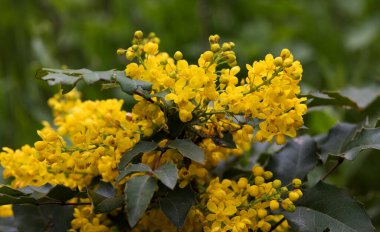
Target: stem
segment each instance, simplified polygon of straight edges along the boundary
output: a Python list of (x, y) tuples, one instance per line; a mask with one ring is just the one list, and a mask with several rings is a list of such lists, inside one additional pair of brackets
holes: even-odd
[(344, 159), (343, 157), (339, 157), (338, 161), (337, 162), (325, 175), (320, 178), (321, 181), (325, 180), (328, 176), (332, 174), (338, 167), (340, 165), (343, 163)]
[(148, 101), (152, 103), (155, 103), (151, 98), (146, 96), (145, 94), (140, 91), (141, 90), (136, 89), (135, 91), (134, 89), (134, 93), (142, 97)]
[(273, 231), (285, 221), (285, 217), (284, 217), (274, 225), (269, 231), (269, 232)]

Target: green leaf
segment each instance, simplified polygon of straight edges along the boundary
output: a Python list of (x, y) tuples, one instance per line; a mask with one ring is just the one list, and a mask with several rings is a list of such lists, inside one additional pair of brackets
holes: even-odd
[(325, 162), (326, 162), (329, 154), (338, 154), (342, 151), (345, 144), (351, 139), (355, 132), (357, 127), (356, 125), (347, 123), (340, 123), (330, 129), (328, 135), (324, 137), (318, 142), (320, 147), (320, 157), (324, 163)]
[(135, 145), (132, 149), (125, 153), (121, 159), (119, 164), (118, 167), (119, 169), (123, 169), (133, 158), (142, 153), (148, 152), (152, 151), (157, 148), (157, 143), (155, 142), (145, 141), (141, 141)]
[(154, 173), (161, 182), (171, 189), (175, 189), (174, 188), (177, 182), (178, 176), (178, 169), (177, 169), (175, 164), (171, 163), (167, 163), (157, 168), (159, 169), (154, 170)]
[(19, 190), (15, 189), (14, 189), (8, 186), (4, 185), (3, 184), (0, 188), (0, 194), (3, 194), (17, 197), (18, 196), (24, 196), (27, 195)]
[(23, 231), (27, 232), (54, 231), (68, 231), (71, 227), (71, 221), (73, 218), (73, 206), (51, 205), (43, 205), (39, 206), (31, 205), (13, 205), (13, 210), (16, 224), (18, 228), (18, 231), (23, 232)]
[(56, 185), (48, 192), (46, 196), (50, 198), (51, 198), (64, 202), (71, 199), (77, 195), (78, 193), (78, 191), (77, 190), (73, 190), (67, 187), (60, 185)]
[(363, 208), (344, 191), (334, 186), (320, 182), (312, 188), (305, 190), (303, 198), (297, 203), (297, 207), (295, 213), (285, 212), (283, 213), (294, 231), (306, 232), (323, 231), (334, 231), (351, 232), (374, 231), (371, 221)]
[(138, 89), (145, 91), (150, 91), (152, 84), (150, 83), (138, 80), (133, 80), (127, 77), (124, 71), (109, 70), (107, 71), (92, 71), (87, 69), (69, 70), (51, 69), (45, 68), (40, 70), (36, 74), (36, 78), (46, 81), (50, 86), (54, 86), (58, 85), (62, 87), (65, 93), (69, 92), (69, 91), (75, 87), (78, 82), (82, 80), (88, 84), (93, 84), (100, 81), (102, 82), (111, 83), (116, 81), (120, 86), (122, 90), (128, 94), (132, 94)]
[(154, 193), (158, 187), (156, 179), (150, 176), (144, 175), (146, 176), (136, 176), (132, 178), (126, 183), (125, 188), (125, 199), (127, 207), (128, 221), (131, 227), (135, 226), (144, 214), (149, 205)]
[(87, 192), (93, 204), (95, 213), (102, 213), (109, 212), (115, 209), (123, 206), (124, 202), (124, 195), (119, 196), (115, 197), (107, 197), (98, 193), (98, 192), (88, 189)]
[(378, 128), (364, 128), (358, 132), (352, 139), (344, 148), (343, 157), (349, 160), (353, 160), (361, 151), (368, 149), (375, 149), (380, 150), (380, 129)]
[(148, 166), (142, 163), (137, 163), (139, 164), (132, 164), (127, 167), (126, 168), (125, 170), (121, 170), (119, 175), (116, 179), (116, 182), (118, 182), (122, 180), (124, 178), (130, 174), (134, 172), (152, 172), (152, 169)]
[(314, 106), (333, 105), (340, 106), (340, 107), (344, 106), (356, 109), (357, 110), (363, 110), (370, 106), (374, 101), (380, 97), (380, 90), (378, 86), (371, 86), (367, 87), (361, 88), (348, 87), (339, 91), (327, 91), (310, 93), (305, 96), (309, 99), (313, 100), (307, 105), (310, 107)]
[(11, 204), (22, 204), (27, 203), (34, 204), (45, 203), (49, 202), (52, 203), (63, 202), (68, 200), (72, 198), (78, 194), (78, 191), (59, 185), (54, 186), (48, 184), (38, 187), (34, 187), (28, 186), (24, 188), (20, 189), (14, 189), (8, 186), (0, 186), (0, 205)]
[(354, 160), (361, 151), (369, 149), (375, 149), (380, 150), (380, 128), (363, 128), (358, 130), (356, 125), (344, 123), (341, 123), (336, 126), (330, 130), (328, 135), (324, 138), (320, 140), (321, 159), (326, 160), (328, 155), (334, 155), (332, 156), (342, 157), (349, 160)]
[(135, 91), (140, 88), (143, 90), (151, 91), (152, 84), (148, 82), (146, 82), (139, 80), (134, 80), (129, 78), (125, 76), (125, 72), (124, 72), (118, 71), (115, 76), (115, 80), (119, 83), (122, 90), (124, 92), (130, 95), (134, 94)]
[(190, 188), (177, 188), (172, 191), (165, 197), (160, 199), (160, 207), (164, 213), (168, 218), (177, 228), (181, 228), (185, 221), (187, 215), (190, 209), (194, 203), (194, 194)]
[(171, 148), (177, 149), (182, 155), (190, 159), (199, 163), (203, 163), (205, 162), (204, 151), (198, 146), (188, 139), (176, 139), (169, 142), (168, 145)]
[(123, 206), (124, 204), (124, 195), (121, 195), (117, 197), (107, 198), (100, 202), (99, 204), (95, 205), (94, 206), (94, 212), (97, 213), (104, 213), (109, 212), (113, 210)]
[(269, 162), (268, 166), (268, 170), (273, 171), (274, 177), (279, 179), (286, 184), (291, 182), (293, 178), (298, 178), (303, 179), (307, 174), (310, 171), (316, 166), (318, 162), (318, 158), (316, 154), (317, 150), (316, 143), (311, 137), (307, 136), (303, 136), (294, 139), (288, 143), (287, 143), (285, 147), (277, 153), (273, 155)]

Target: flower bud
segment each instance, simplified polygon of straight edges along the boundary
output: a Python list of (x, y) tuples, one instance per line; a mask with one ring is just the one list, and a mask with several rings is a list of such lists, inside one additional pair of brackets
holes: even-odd
[(183, 54), (179, 51), (176, 51), (174, 55), (174, 59), (177, 60), (181, 60), (183, 58)]
[(126, 51), (125, 49), (120, 48), (118, 49), (117, 50), (117, 55), (124, 55)]
[(220, 49), (220, 45), (217, 43), (215, 43), (210, 46), (212, 52), (218, 52)]
[(280, 57), (276, 57), (274, 60), (275, 67), (276, 66), (282, 66), (283, 63), (283, 59)]
[(140, 30), (139, 30), (134, 33), (134, 37), (137, 39), (142, 39), (143, 37), (143, 32)]

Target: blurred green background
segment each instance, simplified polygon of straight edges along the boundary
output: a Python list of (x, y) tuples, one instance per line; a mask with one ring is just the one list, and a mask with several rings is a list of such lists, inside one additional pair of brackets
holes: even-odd
[[(302, 63), (304, 68), (303, 90), (334, 90), (349, 86), (376, 86), (380, 78), (380, 0), (338, 0), (298, 1), (280, 0), (274, 1), (234, 0), (191, 0), (185, 1), (163, 0), (100, 0), (96, 1), (84, 0), (79, 1), (71, 0), (0, 0), (0, 147), (7, 146), (15, 148), (27, 143), (31, 144), (38, 139), (35, 132), (41, 125), (41, 120), (51, 120), (51, 114), (46, 102), (57, 90), (34, 78), (36, 71), (42, 67), (59, 68), (63, 65), (73, 69), (85, 67), (94, 70), (124, 69), (126, 61), (115, 54), (118, 47), (127, 48), (135, 30), (140, 29), (147, 33), (153, 31), (161, 38), (161, 51), (166, 51), (172, 54), (177, 50), (182, 51), (186, 59), (195, 62), (201, 52), (208, 48), (208, 35), (218, 33), (224, 41), (235, 41), (239, 64), (243, 67), (254, 60), (261, 59), (268, 53), (278, 54), (284, 46), (289, 48)], [(348, 188), (366, 204), (369, 213), (378, 224), (380, 220), (380, 152), (369, 152), (364, 154), (353, 164), (349, 163), (330, 180)], [(342, 111), (331, 108), (324, 108), (310, 113), (305, 120), (311, 134), (323, 133), (338, 121), (358, 122), (364, 118), (359, 113)], [(118, 93), (110, 91), (99, 92), (97, 88), (82, 87), (84, 98), (89, 99), (110, 97)]]

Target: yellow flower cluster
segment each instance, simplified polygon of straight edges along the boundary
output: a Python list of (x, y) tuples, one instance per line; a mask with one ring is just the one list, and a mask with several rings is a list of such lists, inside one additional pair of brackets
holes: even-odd
[(4, 177), (13, 177), (12, 186), (17, 187), (23, 187), (28, 185), (39, 186), (49, 183), (54, 184), (62, 184), (72, 188), (77, 187), (82, 188), (88, 185), (93, 178), (100, 175), (105, 182), (114, 182), (118, 174), (117, 165), (123, 153), (133, 147), (140, 139), (140, 133), (138, 124), (129, 119), (126, 112), (121, 110), (123, 102), (119, 100), (87, 101), (80, 101), (78, 93), (74, 91), (63, 96), (58, 95), (48, 101), (55, 115), (54, 121), (57, 129), (52, 128), (48, 123), (44, 121), (44, 128), (37, 132), (42, 140), (35, 143), (33, 148), (27, 145), (18, 150), (6, 148), (0, 154), (1, 165), (5, 168)]
[[(54, 126), (44, 121), (42, 129), (37, 132), (41, 139), (32, 146), (26, 145), (16, 150), (5, 148), (0, 153), (0, 165), (4, 168), (3, 177), (12, 177), (12, 187), (41, 186), (47, 183), (64, 185), (73, 188), (83, 189), (99, 176), (102, 181), (118, 186), (115, 180), (119, 173), (117, 167), (123, 154), (131, 149), (140, 141), (141, 137), (148, 138), (159, 132), (170, 133), (178, 129), (180, 133), (179, 137), (191, 140), (205, 151), (205, 163), (201, 164), (183, 157), (179, 151), (168, 146), (170, 136), (161, 140), (157, 149), (142, 154), (140, 163), (150, 166), (153, 170), (170, 161), (178, 167), (179, 187), (183, 188), (189, 185), (199, 190), (198, 204), (190, 210), (184, 231), (263, 231), (269, 231), (274, 224), (280, 221), (283, 217), (278, 210), (280, 206), (286, 211), (295, 211), (293, 202), (302, 196), (300, 179), (293, 180), (291, 191), (278, 180), (270, 181), (273, 174), (256, 165), (249, 179), (243, 177), (236, 181), (227, 179), (222, 180), (210, 178), (209, 171), (228, 157), (239, 155), (250, 149), (253, 141), (274, 141), (278, 144), (284, 144), (287, 136), (292, 137), (296, 136), (296, 130), (303, 125), (302, 117), (306, 111), (305, 98), (297, 98), (300, 91), (299, 85), (302, 75), (302, 66), (287, 49), (283, 49), (278, 57), (267, 55), (265, 59), (246, 66), (248, 72), (245, 78), (239, 79), (237, 75), (242, 69), (237, 65), (233, 42), (220, 44), (218, 35), (209, 36), (210, 49), (201, 54), (196, 64), (189, 64), (178, 50), (171, 58), (168, 53), (159, 52), (159, 39), (152, 33), (145, 39), (141, 30), (134, 34), (133, 45), (127, 49), (119, 49), (118, 54), (123, 54), (131, 62), (126, 67), (125, 72), (128, 77), (152, 83), (152, 91), (144, 95), (137, 92), (134, 96), (137, 102), (130, 113), (122, 110), (123, 101), (114, 99), (94, 101), (81, 101), (79, 92), (73, 91), (63, 96), (57, 95), (48, 101), (54, 115)], [(91, 206), (82, 205), (75, 208), (71, 231), (111, 231), (110, 222), (105, 214), (93, 215)], [(160, 210), (151, 207), (133, 231), (155, 231), (153, 225), (162, 231), (176, 231)], [(0, 206), (0, 216), (11, 215), (10, 206)], [(171, 128), (170, 120), (179, 121), (178, 126), (182, 128)], [(285, 220), (276, 230), (286, 230), (288, 226)], [(237, 148), (232, 148), (228, 143), (233, 143)], [(128, 176), (121, 183), (127, 182)], [(133, 173), (138, 176), (144, 173)]]
[[(252, 170), (253, 174), (250, 179), (243, 177), (236, 181), (225, 179), (221, 181), (217, 178), (212, 180), (209, 184), (206, 191), (201, 197), (201, 203), (204, 207), (201, 219), (203, 226), (203, 230), (207, 232), (212, 231), (232, 231), (236, 232), (251, 231), (270, 231), (272, 226), (279, 222), (283, 217), (279, 212), (280, 205), (284, 210), (292, 212), (295, 210), (294, 202), (302, 196), (302, 192), (299, 188), (301, 184), (299, 179), (294, 179), (293, 190), (288, 190), (287, 186), (281, 187), (281, 180), (267, 181), (272, 178), (272, 173), (268, 171), (264, 171), (263, 167), (255, 166)], [(288, 227), (287, 223), (285, 220), (280, 226), (276, 227), (276, 231), (282, 231)], [(284, 195), (289, 195), (284, 199), (280, 198)]]
[[(300, 189), (302, 182), (298, 179), (294, 179), (288, 186), (283, 186), (280, 180), (269, 181), (273, 175), (270, 171), (265, 171), (261, 166), (254, 166), (252, 169), (252, 176), (248, 179), (243, 177), (236, 181), (224, 178), (221, 182), (218, 177), (210, 181), (206, 190), (200, 196), (197, 200), (199, 203), (191, 208), (184, 225), (181, 231), (227, 232), (228, 231), (237, 232), (260, 231), (289, 231), (289, 226), (286, 220), (281, 221), (284, 217), (281, 213), (281, 209), (292, 212), (295, 210), (294, 202), (304, 195)], [(153, 209), (146, 212), (142, 219), (133, 231), (177, 231), (175, 227), (173, 226), (159, 209)]]
[[(132, 60), (137, 57), (138, 63), (133, 62), (127, 65), (125, 72), (130, 78), (146, 81), (153, 83), (152, 94), (170, 90), (164, 100), (172, 102), (175, 106), (169, 106), (171, 110), (178, 111), (179, 118), (184, 122), (192, 122), (200, 124), (210, 121), (213, 114), (234, 115), (243, 115), (246, 119), (253, 118), (258, 119), (258, 131), (254, 134), (257, 141), (270, 141), (274, 139), (279, 144), (284, 144), (286, 136), (295, 137), (297, 129), (303, 125), (302, 115), (306, 113), (306, 105), (302, 103), (307, 99), (296, 97), (300, 92), (299, 83), (302, 77), (302, 67), (299, 61), (294, 61), (293, 56), (288, 49), (283, 49), (277, 58), (269, 54), (261, 61), (256, 61), (251, 65), (247, 65), (248, 73), (247, 77), (240, 82), (236, 75), (240, 72), (233, 49), (235, 45), (231, 42), (220, 45), (218, 35), (210, 36), (210, 50), (201, 54), (197, 65), (190, 65), (183, 57), (182, 53), (176, 52), (173, 59), (166, 53), (159, 53), (159, 40), (154, 34), (144, 39), (142, 32), (138, 30), (135, 34), (134, 44), (125, 51), (127, 59)], [(231, 68), (223, 68), (219, 70), (224, 64), (228, 64)], [(229, 117), (231, 124), (233, 119)], [(155, 100), (161, 102), (160, 98)], [(122, 54), (123, 50), (118, 52)]]
[(68, 232), (74, 232), (78, 231), (83, 232), (110, 232), (111, 230), (111, 221), (108, 219), (106, 214), (94, 214), (92, 208), (93, 207), (89, 205), (85, 205), (83, 206), (77, 206), (74, 210), (74, 215), (73, 213), (74, 218), (71, 222), (71, 228)]

